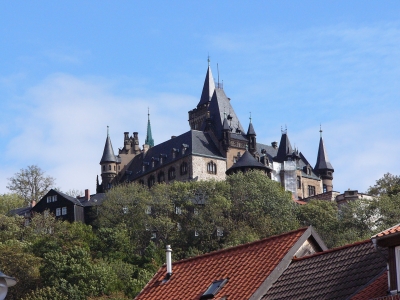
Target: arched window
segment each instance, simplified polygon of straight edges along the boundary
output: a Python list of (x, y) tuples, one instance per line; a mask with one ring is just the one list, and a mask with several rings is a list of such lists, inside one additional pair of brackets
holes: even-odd
[(109, 170), (111, 170), (111, 165), (109, 165)]
[(155, 183), (155, 179), (154, 175), (151, 175), (148, 179), (148, 187), (151, 188)]
[(165, 176), (163, 171), (161, 171), (158, 175), (158, 183), (166, 182), (165, 181)]
[(175, 169), (176, 168), (173, 167), (169, 168), (168, 173), (168, 180), (172, 180), (175, 179), (176, 175), (175, 173)]
[(103, 171), (105, 171), (106, 167), (107, 166), (103, 165)]
[(180, 166), (180, 174), (183, 175), (187, 174), (188, 170), (188, 164), (186, 162), (182, 162), (182, 164)]
[(207, 166), (207, 172), (210, 174), (216, 174), (217, 172), (217, 168), (216, 164), (212, 161), (208, 163)]

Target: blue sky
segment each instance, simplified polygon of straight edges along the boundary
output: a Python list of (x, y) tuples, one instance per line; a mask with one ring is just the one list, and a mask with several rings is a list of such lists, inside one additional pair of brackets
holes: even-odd
[(150, 110), (154, 140), (158, 143), (188, 130), (187, 111), (195, 107), (200, 96), (209, 54), (214, 77), (217, 77), (217, 62), (224, 89), (243, 125), (247, 127), (250, 110), (258, 141), (268, 144), (280, 139), (281, 127), (287, 126), (290, 139), (314, 166), (318, 148), (320, 122), (329, 157), (334, 168), (334, 190), (341, 191), (349, 188), (364, 191), (386, 172), (399, 175), (400, 136), (400, 1), (363, 1), (84, 1), (57, 1), (1, 2), (0, 35), (1, 44), (0, 53), (0, 193), (6, 193), (7, 178), (29, 165), (36, 164), (56, 178), (57, 186), (64, 191), (72, 189), (94, 191), (108, 124), (115, 152), (123, 143), (123, 131), (139, 131), (140, 144), (144, 142), (148, 106)]

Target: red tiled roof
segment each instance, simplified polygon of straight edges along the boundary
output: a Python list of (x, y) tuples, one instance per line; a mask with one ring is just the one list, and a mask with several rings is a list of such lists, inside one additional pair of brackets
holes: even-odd
[(166, 299), (170, 300), (175, 299), (199, 299), (202, 294), (206, 291), (210, 284), (217, 280), (228, 278), (228, 281), (218, 293), (217, 299), (229, 295), (228, 299), (249, 299), (251, 295), (255, 292), (288, 253), (289, 251), (303, 235), (308, 228), (304, 228), (280, 235), (271, 237), (258, 241), (217, 251), (207, 254), (173, 263), (172, 276), (168, 281), (163, 282), (166, 274), (166, 267), (163, 266), (135, 299), (152, 299), (157, 300)]
[(388, 284), (387, 273), (385, 270), (382, 275), (381, 275), (373, 282), (365, 288), (358, 293), (358, 294), (351, 298), (351, 300), (356, 300), (375, 299), (377, 298), (382, 299), (379, 297), (385, 296), (386, 298), (388, 288)]
[(375, 237), (381, 237), (386, 236), (397, 233), (400, 233), (400, 224), (398, 224), (386, 230), (381, 232), (374, 236)]
[(307, 202), (299, 200), (292, 200), (296, 203), (302, 205), (306, 205), (307, 203)]

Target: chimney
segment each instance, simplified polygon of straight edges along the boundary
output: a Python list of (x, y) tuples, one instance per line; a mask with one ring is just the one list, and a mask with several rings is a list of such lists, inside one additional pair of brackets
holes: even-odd
[(89, 189), (85, 189), (85, 200), (88, 200), (89, 202), (90, 198), (90, 193)]
[(171, 140), (172, 139), (176, 138), (176, 136), (171, 136)]
[(272, 147), (275, 149), (279, 148), (278, 147), (278, 143), (275, 141), (271, 143)]
[(171, 256), (172, 250), (170, 245), (167, 245), (166, 248), (166, 263), (167, 271), (166, 278), (169, 279), (172, 275), (172, 260)]

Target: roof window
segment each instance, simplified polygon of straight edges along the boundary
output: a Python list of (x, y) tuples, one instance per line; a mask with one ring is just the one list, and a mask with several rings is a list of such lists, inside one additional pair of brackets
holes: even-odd
[(221, 289), (226, 283), (229, 280), (227, 279), (223, 279), (215, 281), (214, 281), (203, 294), (200, 298), (201, 299), (211, 299), (215, 297), (215, 296)]

